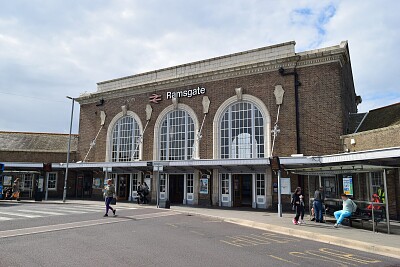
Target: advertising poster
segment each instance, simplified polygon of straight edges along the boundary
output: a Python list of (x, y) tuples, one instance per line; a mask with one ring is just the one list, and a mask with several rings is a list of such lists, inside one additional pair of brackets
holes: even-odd
[(101, 178), (93, 178), (93, 184), (92, 188), (95, 189), (97, 189), (101, 188), (102, 184), (101, 183)]
[(291, 195), (291, 187), (290, 178), (281, 178), (281, 194), (286, 194)]
[(352, 177), (343, 177), (343, 191), (346, 195), (353, 196), (353, 186)]
[(203, 178), (201, 179), (200, 180), (200, 194), (208, 194), (208, 187), (209, 179)]
[(3, 179), (4, 182), (3, 183), (4, 186), (11, 186), (12, 180), (12, 176), (4, 176)]

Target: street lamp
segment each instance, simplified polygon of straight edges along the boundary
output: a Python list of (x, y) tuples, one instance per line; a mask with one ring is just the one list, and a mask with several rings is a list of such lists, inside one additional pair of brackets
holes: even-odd
[(67, 158), (65, 174), (64, 185), (63, 198), (63, 202), (66, 202), (67, 186), (68, 170), (70, 158), (70, 154), (71, 138), (72, 127), (73, 119), (74, 105), (75, 99), (69, 96), (66, 96), (67, 98), (72, 100), (72, 105), (70, 121), (69, 138), (68, 143)]

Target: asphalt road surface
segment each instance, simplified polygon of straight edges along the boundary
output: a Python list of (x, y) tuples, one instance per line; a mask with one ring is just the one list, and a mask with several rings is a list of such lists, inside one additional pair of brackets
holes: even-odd
[(64, 205), (38, 204), (15, 204), (11, 205), (0, 203), (0, 266), (137, 266), (287, 266), (400, 266), (400, 260), (326, 244), (240, 226), (204, 217), (186, 215), (166, 210), (150, 208), (117, 208), (118, 216), (103, 218), (103, 206), (94, 204), (81, 206), (69, 204)]

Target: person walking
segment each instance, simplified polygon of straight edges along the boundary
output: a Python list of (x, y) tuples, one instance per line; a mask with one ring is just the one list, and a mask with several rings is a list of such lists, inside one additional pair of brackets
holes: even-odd
[(142, 186), (143, 194), (143, 204), (148, 204), (148, 201), (147, 197), (149, 194), (149, 187), (145, 181)]
[(335, 228), (339, 228), (341, 226), (342, 222), (345, 218), (350, 217), (354, 211), (355, 212), (357, 209), (357, 205), (345, 194), (341, 194), (341, 197), (343, 201), (343, 209), (338, 211), (334, 212), (334, 217), (335, 215), (336, 222), (334, 226)]
[(105, 198), (106, 212), (104, 216), (104, 217), (108, 217), (108, 211), (110, 210), (112, 211), (114, 216), (116, 215), (116, 209), (111, 207), (110, 205), (113, 199), (115, 192), (115, 187), (112, 183), (112, 179), (108, 179), (107, 182), (107, 187), (106, 185), (104, 194)]
[(18, 202), (20, 199), (20, 185), (19, 178), (16, 178), (14, 181), (12, 188), (12, 198), (15, 198)]
[(294, 225), (305, 224), (304, 219), (304, 212), (305, 208), (304, 201), (304, 196), (302, 193), (302, 189), (299, 187), (298, 186), (292, 196), (292, 204), (296, 212), (296, 214), (292, 221)]
[(314, 211), (315, 221), (320, 223), (324, 223), (323, 216), (323, 211), (324, 195), (324, 191), (323, 193), (324, 188), (322, 187), (318, 187), (320, 188), (316, 190), (314, 194), (314, 201), (313, 205)]

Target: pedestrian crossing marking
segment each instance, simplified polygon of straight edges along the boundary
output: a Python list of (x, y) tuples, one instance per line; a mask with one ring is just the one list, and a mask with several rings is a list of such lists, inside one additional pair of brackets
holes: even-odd
[[(54, 216), (60, 216), (73, 215), (93, 213), (103, 213), (105, 209), (104, 205), (99, 206), (91, 205), (80, 206), (72, 205), (64, 206), (58, 205), (56, 206), (35, 206), (35, 209), (31, 209), (33, 206), (19, 206), (17, 209), (13, 208), (5, 208), (0, 211), (0, 221), (4, 221), (19, 220), (29, 218), (40, 218)], [(118, 207), (118, 210), (132, 210), (138, 208), (132, 207)]]
[(4, 217), (0, 217), (0, 221), (14, 220), (12, 219), (14, 218)]
[(12, 216), (16, 216), (30, 218), (37, 218), (42, 217), (44, 216), (38, 215), (29, 214), (19, 213), (11, 212), (7, 212), (1, 211), (3, 212), (0, 212), (2, 214), (10, 215)]
[(36, 213), (42, 214), (55, 215), (64, 215), (63, 213), (53, 212), (46, 211), (30, 210), (18, 210), (18, 212)]

